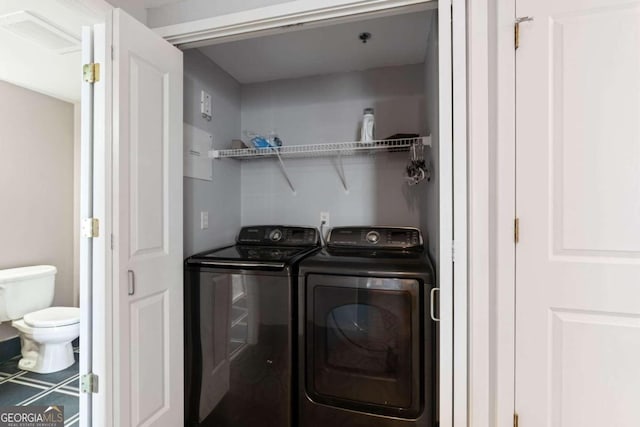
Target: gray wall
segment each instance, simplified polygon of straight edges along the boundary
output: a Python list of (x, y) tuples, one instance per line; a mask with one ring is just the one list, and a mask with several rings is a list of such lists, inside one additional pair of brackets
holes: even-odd
[[(376, 109), (376, 137), (383, 138), (397, 132), (426, 134), (433, 133), (437, 141), (437, 42), (432, 39), (429, 55), (434, 64), (421, 64), (261, 83), (242, 86), (203, 55), (196, 50), (185, 51), (185, 121), (214, 135), (215, 147), (225, 148), (245, 130), (266, 133), (274, 129), (287, 145), (358, 140), (362, 110), (368, 106)], [(335, 158), (287, 159), (285, 163), (296, 191), (289, 188), (275, 159), (256, 160), (248, 162), (229, 160), (213, 160), (214, 182), (185, 178), (185, 256), (213, 247), (232, 243), (240, 225), (275, 223), (318, 225), (320, 211), (331, 212), (330, 226), (362, 224), (409, 225), (420, 227), (429, 234), (437, 232), (437, 191), (433, 182), (410, 187), (404, 181), (404, 170), (410, 154), (405, 152), (343, 158), (348, 190), (343, 189)], [(213, 119), (210, 123), (202, 118), (199, 111), (200, 93), (203, 88), (213, 95)], [(209, 230), (200, 230), (200, 211), (210, 211)], [(431, 236), (430, 245), (435, 252), (436, 236)], [(425, 149), (425, 155), (437, 154), (437, 150)]]
[[(424, 133), (426, 129), (424, 89), (424, 68), (422, 64), (245, 85), (242, 88), (242, 129), (266, 134), (273, 129), (280, 135), (285, 145), (295, 145), (358, 140), (363, 108), (370, 107), (375, 108), (376, 138), (385, 138), (395, 133)], [(290, 190), (275, 159), (244, 162), (242, 168), (242, 223), (246, 225), (262, 223), (278, 223), (319, 225), (319, 211), (330, 211), (330, 226), (367, 224), (419, 226), (423, 215), (419, 200), (424, 193), (424, 185), (409, 187), (404, 180), (404, 172), (409, 153), (380, 154), (376, 157), (358, 156), (344, 158), (344, 168), (349, 190), (343, 189), (335, 164), (335, 160), (324, 158), (286, 160), (286, 165), (296, 190), (295, 194)]]
[(424, 86), (426, 102), (426, 116), (428, 132), (432, 135), (432, 148), (429, 152), (429, 157), (432, 168), (432, 181), (425, 186), (426, 197), (421, 198), (422, 209), (426, 214), (421, 217), (421, 227), (429, 235), (428, 249), (434, 263), (438, 266), (439, 256), (438, 250), (439, 222), (439, 183), (438, 176), (439, 170), (438, 166), (439, 146), (439, 84), (438, 37), (438, 28), (437, 9), (430, 12), (432, 21), (428, 38), (427, 51), (425, 57), (424, 72)]
[[(0, 269), (39, 264), (50, 264), (58, 267), (54, 305), (65, 305), (70, 306), (74, 304), (74, 227), (74, 108), (72, 104), (0, 81)], [(4, 333), (0, 331), (0, 339), (6, 336), (6, 327)]]
[[(184, 177), (184, 253), (185, 257), (206, 249), (232, 243), (240, 225), (241, 200), (240, 196), (241, 170), (238, 161), (213, 161), (213, 182)], [(215, 148), (228, 148), (232, 139), (240, 137), (240, 84), (197, 50), (186, 50), (184, 54), (184, 121), (213, 135)], [(210, 122), (202, 118), (200, 111), (200, 90), (206, 90), (212, 97), (213, 118)], [(209, 211), (209, 229), (200, 230), (200, 211)]]

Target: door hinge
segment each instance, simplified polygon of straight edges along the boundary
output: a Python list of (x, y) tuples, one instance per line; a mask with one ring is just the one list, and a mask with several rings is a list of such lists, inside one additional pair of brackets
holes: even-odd
[(83, 78), (85, 82), (90, 83), (94, 83), (100, 80), (100, 64), (98, 63), (83, 64)]
[(519, 218), (516, 217), (514, 220), (514, 243), (519, 243), (520, 229), (519, 222)]
[(83, 220), (81, 233), (82, 237), (89, 238), (95, 238), (99, 237), (99, 220), (96, 218), (88, 218)]
[(520, 24), (524, 22), (528, 22), (533, 21), (534, 18), (529, 16), (524, 16), (526, 17), (521, 17), (516, 19), (514, 25), (514, 43), (515, 49), (518, 49), (520, 42)]
[(519, 427), (519, 417), (517, 413), (514, 413), (513, 420), (513, 426), (515, 427)]
[(81, 376), (81, 391), (84, 393), (98, 393), (98, 375), (91, 373)]

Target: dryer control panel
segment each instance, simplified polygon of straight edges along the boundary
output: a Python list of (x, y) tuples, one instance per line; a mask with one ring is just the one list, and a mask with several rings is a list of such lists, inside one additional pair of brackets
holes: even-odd
[(337, 227), (332, 229), (327, 241), (327, 246), (334, 247), (371, 248), (396, 249), (423, 248), (423, 240), (420, 232), (417, 228), (407, 227)]
[(263, 226), (257, 226), (243, 227), (240, 231), (237, 240), (238, 244), (252, 245), (251, 244), (267, 246), (314, 246), (318, 244), (319, 236), (317, 229), (312, 227), (281, 226), (279, 225), (267, 225)]

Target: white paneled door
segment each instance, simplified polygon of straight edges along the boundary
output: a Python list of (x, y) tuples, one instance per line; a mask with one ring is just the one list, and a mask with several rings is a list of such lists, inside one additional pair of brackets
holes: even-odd
[(520, 26), (520, 46), (516, 53), (516, 176), (516, 208), (520, 223), (520, 240), (516, 247), (516, 408), (520, 427), (638, 427), (640, 421), (640, 0), (516, 0), (517, 15), (535, 19)]
[(118, 9), (113, 14), (113, 119), (114, 292), (113, 347), (114, 367), (114, 426), (178, 426), (183, 424), (183, 302), (182, 247), (182, 92), (183, 83), (182, 53), (143, 25)]

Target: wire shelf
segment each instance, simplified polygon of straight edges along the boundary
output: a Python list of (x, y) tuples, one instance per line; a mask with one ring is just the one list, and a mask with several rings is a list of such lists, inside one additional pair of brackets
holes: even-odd
[(209, 151), (209, 157), (214, 159), (231, 158), (242, 160), (271, 157), (291, 158), (320, 157), (325, 156), (365, 154), (367, 153), (371, 154), (381, 152), (397, 152), (407, 151), (413, 145), (418, 145), (431, 146), (431, 136), (421, 137), (386, 140), (377, 140), (365, 143), (359, 142), (345, 142), (301, 145), (276, 147), (216, 150)]

